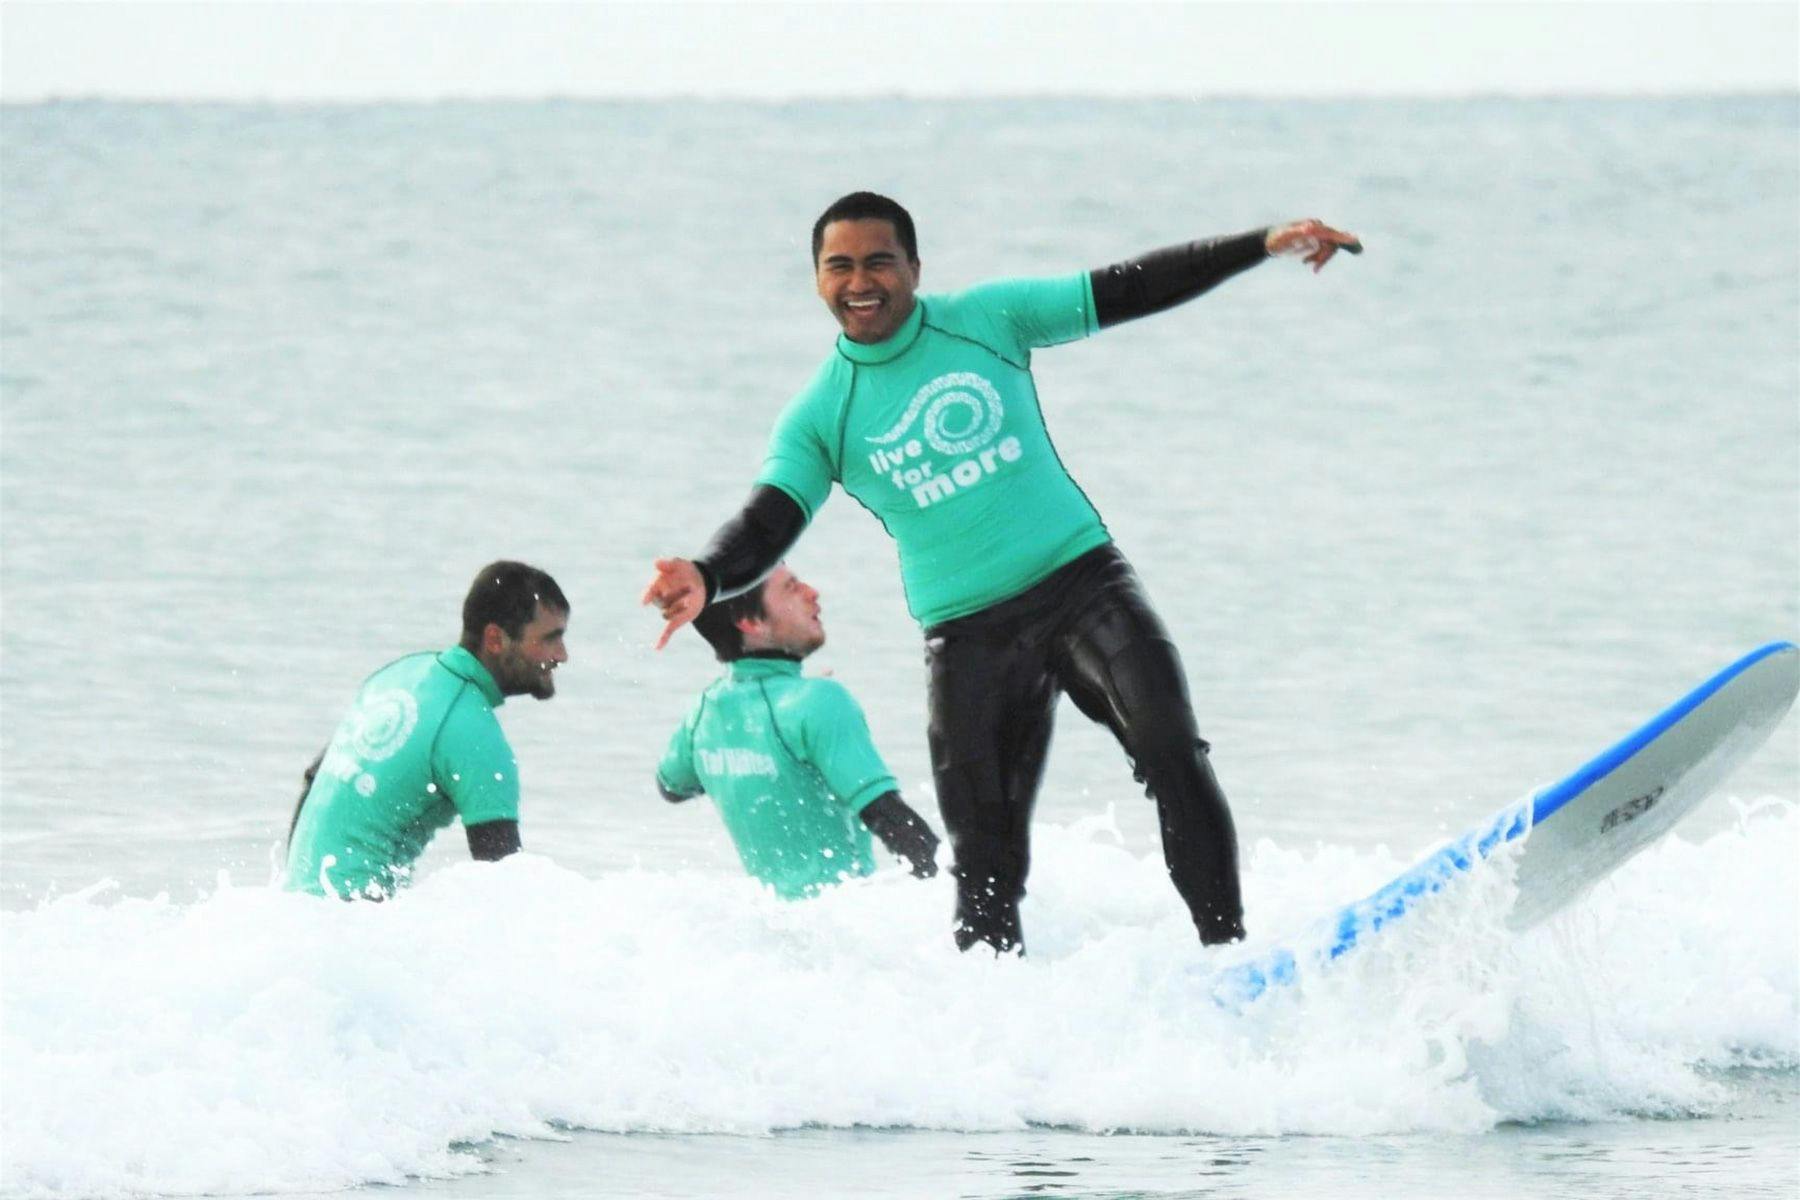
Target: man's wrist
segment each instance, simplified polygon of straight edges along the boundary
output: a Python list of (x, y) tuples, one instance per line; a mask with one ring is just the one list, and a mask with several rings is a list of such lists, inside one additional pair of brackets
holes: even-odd
[(710, 566), (702, 559), (689, 560), (701, 579), (704, 596), (703, 607), (710, 604), (718, 592), (719, 585), (716, 574)]

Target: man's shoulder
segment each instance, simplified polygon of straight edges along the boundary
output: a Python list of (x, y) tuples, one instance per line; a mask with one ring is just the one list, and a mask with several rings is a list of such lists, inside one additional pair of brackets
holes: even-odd
[(920, 300), (926, 304), (928, 318), (942, 313), (963, 315), (984, 314), (1000, 310), (1017, 301), (1021, 294), (1064, 285), (1066, 281), (1059, 277), (1026, 277), (998, 276), (977, 281), (960, 289), (920, 294)]
[(795, 704), (809, 714), (834, 719), (847, 713), (861, 713), (860, 705), (847, 686), (835, 678), (823, 676), (800, 676), (793, 678), (791, 689)]
[(408, 653), (383, 664), (367, 676), (362, 685), (365, 690), (373, 687), (402, 688), (414, 691), (436, 674), (438, 651), (424, 650)]
[(440, 655), (428, 654), (427, 672), (418, 690), (422, 715), (438, 722), (438, 739), (445, 749), (454, 750), (466, 747), (493, 747), (509, 753), (508, 742), (496, 708), (478, 683), (445, 663)]
[(988, 300), (984, 293), (984, 285), (978, 284), (971, 287), (955, 291), (921, 293), (917, 298), (925, 313), (925, 321), (928, 326), (941, 326), (968, 321), (984, 315)]
[(782, 409), (778, 426), (792, 429), (796, 420), (821, 434), (835, 423), (836, 415), (849, 392), (852, 380), (850, 364), (834, 349), (815, 370), (811, 377), (791, 396)]
[(764, 700), (782, 710), (803, 711), (855, 703), (848, 689), (836, 679), (825, 676), (810, 676), (800, 673), (781, 673), (758, 676), (750, 679), (737, 679), (728, 673), (708, 687), (696, 704), (696, 710), (707, 703), (749, 698), (760, 708)]
[(440, 765), (509, 763), (513, 761), (513, 751), (498, 714), (475, 685), (455, 676), (441, 691), (434, 691), (421, 706), (421, 722), (430, 732), (433, 754)]
[(927, 329), (988, 345), (992, 348), (1009, 343), (1007, 313), (1017, 300), (1012, 280), (989, 280), (958, 291), (924, 294), (919, 297)]
[(697, 728), (702, 717), (709, 711), (717, 711), (732, 704), (738, 687), (728, 670), (703, 687), (688, 705), (681, 722), (683, 727), (693, 730)]
[(1087, 273), (1078, 271), (1055, 275), (1003, 276), (986, 279), (956, 291), (921, 295), (921, 300), (957, 313), (990, 312), (1003, 310), (1029, 300), (1060, 299), (1069, 293), (1081, 290)]
[(806, 382), (794, 396), (797, 401), (834, 397), (849, 385), (851, 377), (851, 363), (837, 350), (835, 341), (832, 347)]

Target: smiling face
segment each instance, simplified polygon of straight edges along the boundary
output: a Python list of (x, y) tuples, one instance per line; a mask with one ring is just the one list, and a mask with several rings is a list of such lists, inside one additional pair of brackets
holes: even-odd
[(540, 700), (551, 698), (555, 693), (554, 671), (570, 657), (563, 642), (568, 620), (567, 612), (540, 603), (536, 608), (532, 620), (522, 628), (518, 637), (510, 637), (499, 624), (488, 624), (484, 635), (482, 659), (504, 696), (529, 694)]
[(736, 623), (743, 636), (743, 647), (746, 652), (772, 651), (803, 659), (822, 646), (825, 641), (818, 590), (799, 580), (786, 566), (778, 566), (763, 584), (762, 602), (765, 615), (761, 618), (742, 618)]
[(852, 342), (878, 343), (892, 336), (911, 313), (920, 276), (920, 263), (908, 257), (891, 221), (873, 218), (835, 221), (825, 226), (815, 266), (817, 291)]

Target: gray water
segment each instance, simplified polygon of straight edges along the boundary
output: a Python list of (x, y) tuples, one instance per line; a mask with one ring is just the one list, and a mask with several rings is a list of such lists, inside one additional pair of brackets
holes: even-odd
[[(926, 290), (1096, 266), (1174, 241), (1314, 214), (1363, 236), (1368, 253), (1311, 274), (1271, 262), (1184, 309), (1037, 355), (1036, 373), (1057, 448), (1139, 569), (1176, 637), (1246, 851), (1252, 927), (1323, 908), (1528, 790), (1568, 772), (1741, 652), (1800, 627), (1800, 104), (1785, 96), (1660, 101), (549, 103), (291, 107), (55, 104), (0, 108), (0, 898), (10, 925), (4, 1019), (15, 1045), (42, 1044), (91, 970), (86, 953), (161, 925), (215, 918), (268, 881), (300, 773), (363, 674), (400, 653), (453, 641), (461, 593), (482, 561), (518, 556), (553, 571), (575, 604), (559, 698), (503, 711), (524, 774), (526, 845), (578, 877), (676, 887), (688, 923), (744, 886), (715, 820), (660, 804), (649, 778), (667, 731), (716, 667), (691, 635), (655, 655), (656, 621), (635, 603), (656, 555), (694, 552), (750, 485), (772, 417), (827, 351), (835, 328), (810, 289), (808, 227), (830, 198), (865, 186), (900, 197), (918, 219)], [(1773, 998), (1726, 1021), (1677, 1029), (1645, 1054), (1705, 1085), (1622, 1084), (1604, 1103), (1502, 1101), (1497, 1075), (1474, 1068), (1490, 1116), (1445, 1124), (1377, 1104), (1363, 1123), (1297, 1095), (1248, 1131), (1181, 1102), (1056, 1107), (1010, 1093), (996, 1110), (946, 1115), (923, 1079), (869, 1128), (854, 1103), (711, 1112), (718, 1087), (637, 1110), (530, 1097), (516, 1123), (397, 1117), (421, 1149), (358, 1168), (296, 1148), (269, 1169), (109, 1162), (127, 1117), (21, 1129), (48, 1075), (7, 1086), (3, 1186), (28, 1194), (296, 1191), (396, 1180), (424, 1195), (759, 1194), (1414, 1194), (1466, 1188), (1469, 1162), (1526, 1194), (1789, 1193), (1800, 1183), (1792, 863), (1754, 875), (1746, 813), (1762, 805), (1790, 841), (1800, 794), (1800, 734), (1793, 719), (1679, 834), (1697, 850), (1618, 884), (1622, 908), (1688, 893), (1674, 942), (1697, 947), (1733, 928), (1775, 945)], [(830, 643), (816, 659), (856, 692), (906, 793), (931, 812), (919, 646), (880, 527), (839, 495), (790, 559), (822, 591)], [(1109, 811), (1152, 905), (1176, 904), (1157, 876), (1155, 819), (1107, 737), (1064, 710), (1038, 821), (1058, 832)], [(1033, 880), (1043, 971), (1105, 938), (1116, 878), (1072, 849), (1067, 872)], [(245, 942), (200, 943), (178, 969), (201, 986), (145, 1012), (204, 1025), (208, 972), (276, 971)], [(148, 1053), (121, 1019), (57, 1100), (109, 1094)], [(432, 1183), (450, 1141), (487, 1160), (493, 1175)], [(1652, 992), (1701, 967), (1677, 955), (1627, 983)], [(453, 830), (425, 860), (454, 889), (462, 852)], [(285, 1118), (242, 1092), (252, 1144)], [(218, 1118), (197, 1079), (163, 1107)], [(1774, 915), (1720, 897), (1741, 869)], [(45, 902), (112, 880), (74, 916)], [(527, 902), (508, 914), (530, 928), (555, 920)], [(1221, 1094), (1257, 1096), (1260, 1076), (1231, 1079)], [(563, 1128), (569, 1142), (489, 1140)], [(1600, 982), (1585, 1021), (1614, 1011)]]

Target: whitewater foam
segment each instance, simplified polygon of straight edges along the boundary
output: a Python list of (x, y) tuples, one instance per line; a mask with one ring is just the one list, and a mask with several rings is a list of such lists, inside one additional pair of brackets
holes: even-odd
[(636, 870), (590, 880), (537, 855), (438, 870), (390, 904), (345, 904), (228, 883), (193, 903), (112, 898), (104, 885), (0, 916), (5, 968), (0, 1186), (29, 1196), (311, 1190), (481, 1169), (465, 1146), (499, 1134), (556, 1138), (561, 1130), (758, 1133), (807, 1126), (1008, 1130), (1039, 1124), (1093, 1131), (1349, 1134), (1485, 1130), (1501, 1122), (1703, 1112), (1722, 1098), (1708, 1067), (1800, 1065), (1795, 881), (1800, 815), (1792, 803), (1742, 807), (1736, 826), (1697, 845), (1670, 837), (1624, 867), (1570, 913), (1523, 937), (1504, 930), (1512, 886), (1507, 857), (1352, 956), (1234, 1016), (1207, 999), (1207, 974), (1386, 881), (1412, 858), (1325, 845), (1301, 852), (1262, 841), (1246, 857), (1246, 895), (1258, 943), (1201, 950), (1158, 860), (1129, 854), (1104, 819), (1038, 830), (1027, 960), (956, 954), (948, 939), (949, 880), (921, 884), (891, 870), (804, 904), (782, 903), (744, 879), (694, 871)]

